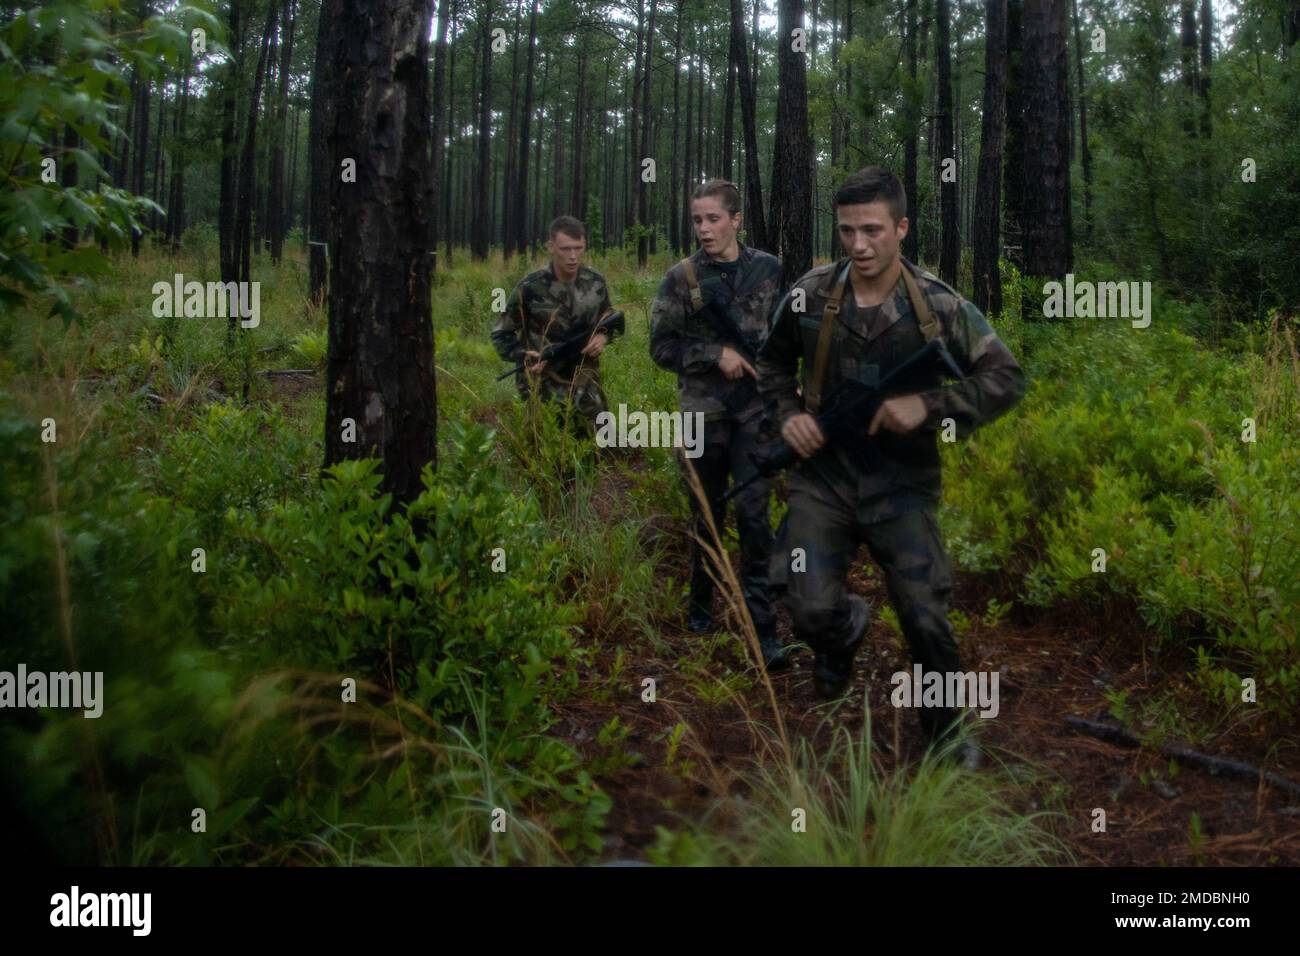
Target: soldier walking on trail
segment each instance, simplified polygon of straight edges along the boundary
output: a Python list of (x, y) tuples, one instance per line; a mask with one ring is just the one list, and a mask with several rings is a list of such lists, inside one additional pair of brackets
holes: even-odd
[(610, 341), (609, 333), (597, 332), (577, 355), (551, 362), (542, 361), (539, 354), (546, 345), (566, 338), (585, 328), (591, 328), (613, 309), (604, 277), (581, 263), (586, 249), (586, 230), (584, 224), (571, 216), (560, 216), (551, 222), (546, 246), (551, 258), (550, 266), (530, 273), (514, 288), (490, 337), (501, 359), (514, 363), (526, 362), (525, 371), (516, 376), (520, 396), (526, 399), (535, 386), (543, 399), (571, 403), (594, 427), (596, 416), (607, 408), (599, 371), (599, 356)]
[[(719, 532), (724, 528), (728, 474), (739, 482), (755, 472), (748, 454), (768, 448), (776, 439), (760, 433), (763, 405), (756, 388), (755, 354), (768, 330), (769, 318), (781, 295), (781, 265), (776, 257), (740, 244), (736, 237), (742, 221), (739, 191), (731, 182), (713, 179), (694, 190), (690, 212), (700, 249), (668, 270), (652, 305), (651, 358), (661, 367), (678, 375), (679, 404), (682, 414), (703, 413), (704, 431), (701, 456), (691, 462), (697, 473)], [(772, 539), (769, 515), (770, 481), (757, 481), (735, 500), (735, 510), (741, 549), (741, 579), (745, 600), (759, 638), (765, 665), (769, 671), (788, 667), (789, 660), (776, 635), (775, 617), (768, 591), (767, 569)], [(689, 625), (696, 634), (712, 632), (714, 584), (706, 564), (706, 555), (693, 536), (707, 539), (707, 526), (700, 506), (687, 481), (687, 494), (692, 511), (692, 529)]]
[[(879, 567), (914, 661), (926, 672), (959, 672), (959, 654), (948, 619), (952, 574), (935, 514), (940, 499), (941, 473), (936, 433), (948, 423), (960, 438), (1005, 413), (1023, 397), (1026, 383), (1021, 368), (979, 310), (953, 289), (900, 256), (899, 245), (908, 232), (905, 192), (895, 175), (880, 167), (868, 167), (849, 176), (835, 193), (838, 237), (849, 257), (806, 273), (781, 303), (757, 360), (758, 386), (786, 442), (802, 457), (789, 481), (788, 512), (772, 556), (773, 584), (783, 590), (796, 636), (815, 649), (814, 688), (825, 698), (841, 695), (851, 681), (854, 656), (865, 635), (870, 609), (861, 597), (846, 593), (845, 578), (859, 543), (864, 543)], [(873, 437), (876, 454), (871, 462), (843, 442), (827, 446), (812, 412), (846, 379), (871, 385), (937, 335), (967, 376), (963, 382), (942, 387), (938, 369), (894, 391), (862, 430)], [(958, 731), (957, 711), (943, 706), (919, 709), (922, 729), (931, 740), (948, 739)], [(803, 568), (792, 562), (792, 551), (803, 548)]]

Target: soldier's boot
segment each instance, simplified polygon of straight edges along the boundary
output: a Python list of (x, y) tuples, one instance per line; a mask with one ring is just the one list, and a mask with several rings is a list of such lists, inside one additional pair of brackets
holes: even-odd
[(850, 609), (849, 640), (842, 647), (816, 652), (814, 664), (814, 687), (819, 696), (828, 699), (842, 694), (850, 682), (855, 655), (865, 636), (870, 616), (869, 606), (861, 596), (850, 594), (848, 598)]
[(769, 674), (787, 670), (791, 664), (790, 658), (795, 648), (791, 646), (782, 645), (774, 630), (766, 632), (760, 632), (759, 641), (765, 669)]
[(715, 629), (715, 624), (711, 608), (712, 602), (712, 588), (700, 588), (698, 584), (692, 588), (688, 614), (688, 625), (693, 634), (700, 635), (707, 635), (713, 633)]

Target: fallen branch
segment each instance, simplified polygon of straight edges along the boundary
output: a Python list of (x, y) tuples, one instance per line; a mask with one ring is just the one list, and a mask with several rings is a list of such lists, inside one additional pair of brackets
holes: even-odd
[(269, 376), (286, 375), (317, 375), (319, 370), (315, 369), (272, 369), (268, 370), (258, 370), (257, 374)]
[[(1159, 747), (1159, 752), (1163, 755), (1204, 770), (1212, 775), (1221, 775), (1246, 780), (1257, 781), (1262, 777), (1267, 785), (1295, 796), (1300, 796), (1300, 784), (1273, 772), (1266, 771), (1249, 763), (1203, 753), (1179, 744), (1167, 744)], [(1067, 725), (1072, 729), (1104, 741), (1131, 748), (1140, 747), (1141, 742), (1121, 727), (1113, 724), (1071, 716), (1066, 719)]]

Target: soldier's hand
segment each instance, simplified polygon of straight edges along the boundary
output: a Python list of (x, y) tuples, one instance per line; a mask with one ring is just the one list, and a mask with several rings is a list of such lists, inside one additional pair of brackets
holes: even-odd
[(580, 354), (584, 356), (594, 358), (600, 355), (603, 350), (609, 343), (609, 337), (605, 332), (601, 331), (596, 333), (583, 348)]
[(892, 398), (882, 403), (872, 420), (868, 431), (868, 435), (874, 435), (881, 426), (892, 432), (903, 434), (910, 432), (922, 424), (928, 415), (924, 400), (918, 394)]
[(740, 378), (747, 374), (756, 378), (756, 370), (735, 350), (728, 346), (724, 346), (718, 364), (725, 377), (732, 380)]
[(782, 427), (782, 437), (802, 458), (809, 458), (821, 448), (826, 440), (814, 416), (808, 413), (800, 413), (790, 417)]
[(540, 353), (533, 350), (528, 350), (524, 353), (525, 369), (529, 374), (539, 374), (546, 368), (547, 361), (540, 361)]

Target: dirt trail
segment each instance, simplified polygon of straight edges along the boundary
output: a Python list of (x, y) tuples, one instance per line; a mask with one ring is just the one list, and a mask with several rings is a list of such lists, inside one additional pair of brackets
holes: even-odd
[[(1074, 732), (1064, 724), (1068, 715), (1110, 720), (1106, 689), (1128, 690), (1132, 701), (1172, 691), (1186, 708), (1202, 707), (1202, 692), (1189, 692), (1191, 661), (1186, 649), (1172, 648), (1153, 659), (1135, 614), (1113, 607), (1106, 621), (1070, 608), (1039, 614), (1017, 608), (994, 628), (980, 625), (992, 585), (984, 578), (958, 574), (952, 604), (974, 622), (959, 639), (963, 669), (1000, 672), (1000, 712), (995, 719), (975, 721), (981, 744), (993, 757), (979, 773), (1033, 774), (1024, 811), (1040, 809), (1049, 791), (1056, 794), (1050, 805), (1068, 815), (1058, 832), (1084, 865), (1300, 865), (1300, 802), (1278, 791), (1179, 767), (1152, 750), (1119, 747)], [(701, 660), (702, 638), (687, 632), (680, 619), (658, 622), (663, 647), (657, 652), (643, 638), (607, 635), (596, 644), (597, 663), (574, 700), (559, 708), (561, 719), (554, 731), (595, 760), (609, 751), (596, 743), (597, 732), (615, 715), (630, 732), (624, 746), (645, 758), (639, 765), (599, 773), (598, 781), (615, 802), (607, 820), (606, 858), (639, 858), (655, 839), (655, 826), (679, 827), (682, 818), (697, 818), (755, 757), (755, 736), (746, 723), (746, 711), (771, 726), (771, 710), (766, 691), (734, 640), (719, 639), (710, 657)], [(898, 710), (889, 703), (889, 674), (912, 667), (902, 639), (876, 614), (858, 656), (852, 688), (834, 706), (818, 700), (812, 687), (812, 653), (799, 653), (791, 670), (772, 679), (790, 737), (828, 735), (834, 725), (862, 726), (862, 700), (869, 681), (874, 748), (887, 774), (916, 760), (924, 749), (914, 714), (903, 713), (897, 727), (900, 755), (892, 752)], [(1278, 738), (1247, 724), (1202, 744), (1197, 749), (1233, 757), (1300, 781), (1300, 750), (1293, 744), (1269, 748)], [(699, 692), (709, 681), (749, 667), (750, 682), (740, 705)], [(877, 609), (888, 604), (880, 578), (863, 572), (868, 558), (863, 548), (849, 584)], [(660, 567), (662, 577), (686, 578), (683, 529), (662, 527), (679, 541)], [(667, 737), (677, 719), (689, 725), (695, 746), (681, 745), (674, 767), (667, 766)], [(607, 703), (595, 703), (587, 692), (607, 685), (619, 647), (624, 655), (618, 690)], [(641, 680), (649, 676), (656, 680), (658, 704), (641, 702)], [(1107, 833), (1092, 833), (1093, 808), (1106, 809)], [(681, 757), (695, 759), (694, 772), (681, 772)], [(789, 640), (788, 622), (782, 610), (781, 635)]]

